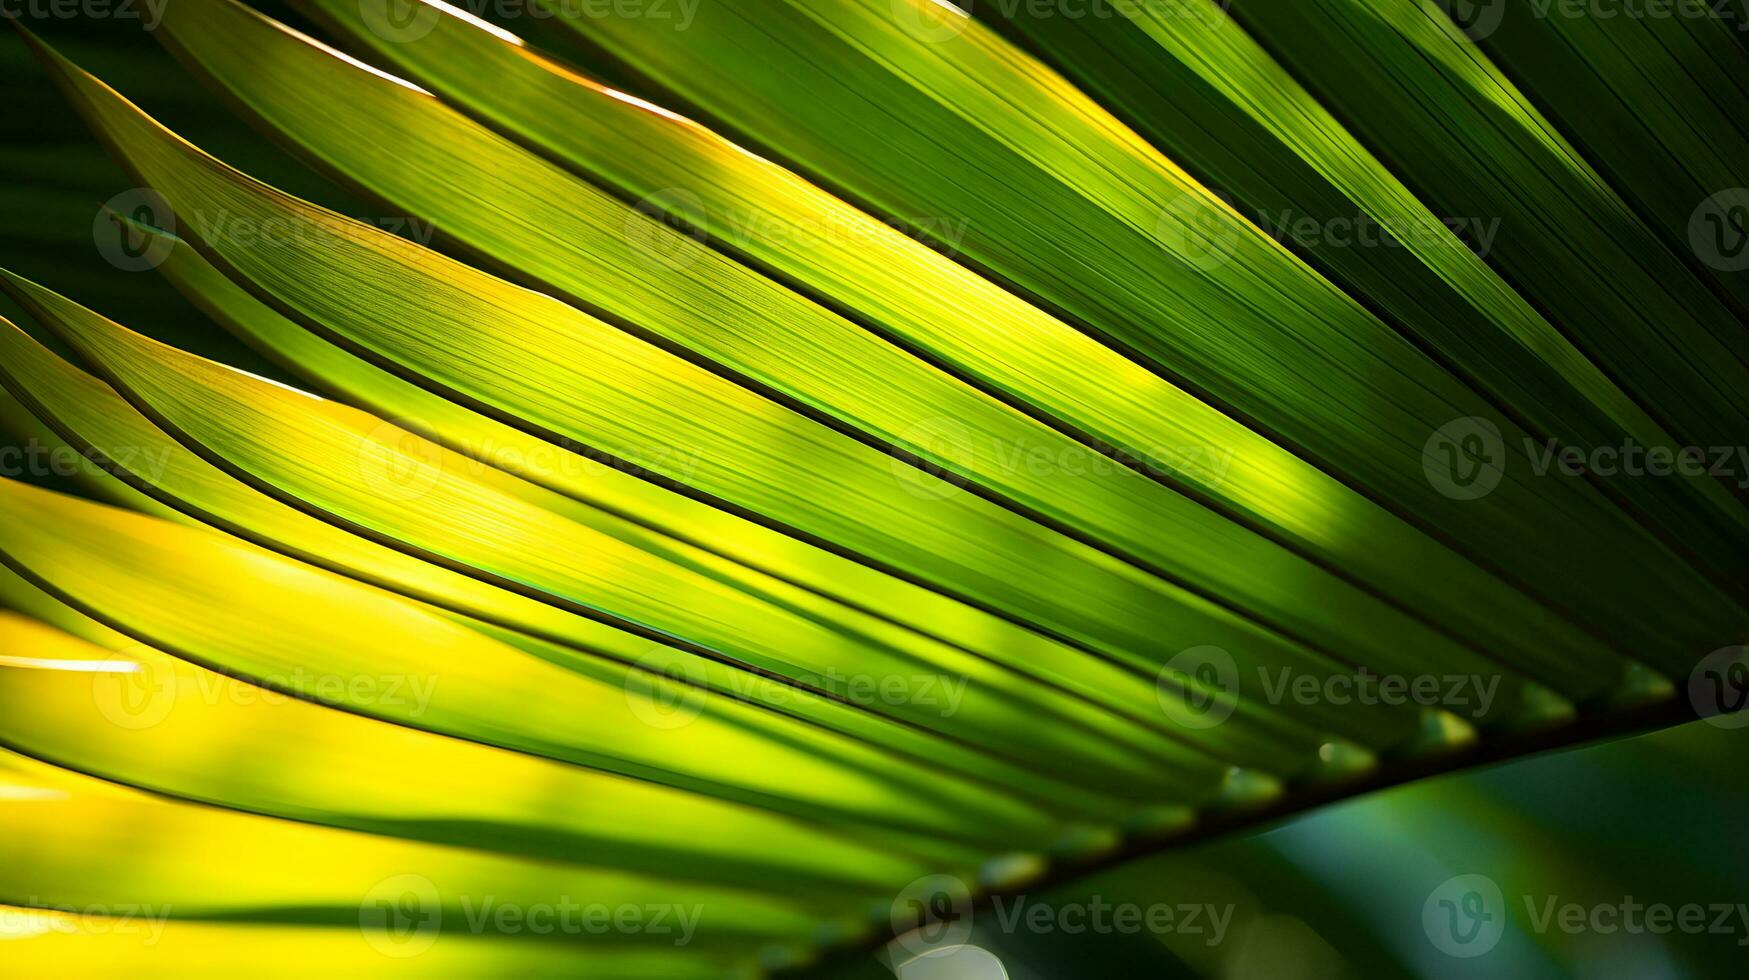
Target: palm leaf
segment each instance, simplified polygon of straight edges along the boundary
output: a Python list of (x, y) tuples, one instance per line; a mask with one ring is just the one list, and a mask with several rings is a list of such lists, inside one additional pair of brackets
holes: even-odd
[[(31, 33), (24, 37), (49, 78), (154, 206), (106, 218), (195, 307), (305, 389), (166, 343), (14, 272), (0, 283), (33, 324), (0, 323), (0, 426), (86, 461), (60, 485), (0, 481), (0, 783), (14, 830), (0, 890), (30, 934), (59, 934), (79, 909), (146, 904), (175, 919), (153, 967), (182, 975), (299, 944), (302, 965), (360, 974), (412, 950), (421, 970), (721, 976), (791, 966), (913, 926), (905, 890), (939, 873), (983, 896), (1424, 772), (1706, 709), (1670, 700), (1706, 652), (1743, 639), (1749, 535), (1744, 489), (1727, 469), (1676, 467), (1662, 480), (1549, 470), (1562, 452), (1733, 447), (1746, 432), (1744, 288), (1693, 241), (1694, 202), (1742, 180), (1742, 132), (1713, 95), (1742, 88), (1745, 51), (1710, 23), (1584, 24), (1510, 16), (1498, 35), (1456, 22), (1429, 0), (1167, 1), (1108, 18), (969, 17), (928, 0), (714, 0), (685, 27), (552, 5), (557, 24), (636, 85), (613, 87), (462, 10), (419, 1), (385, 24), (380, 5), (308, 0), (296, 6), (377, 68), (230, 0), (172, 0), (156, 37), (219, 97), (321, 174), (412, 222), (400, 236), (254, 178), (195, 145)], [(562, 906), (579, 893), (621, 908), (699, 910), (695, 933), (626, 927), (594, 942), (508, 940), (523, 927), (474, 919), (481, 894), (518, 909)], [(1328, 692), (1379, 678), (1471, 678), (1486, 697), (1342, 700)], [(116, 937), (35, 945), (25, 963), (115, 964), (141, 954)], [(1443, 480), (1475, 446), (1459, 435), (1483, 433), (1479, 492)], [(1328, 234), (1337, 226), (1377, 230), (1362, 248)], [(1642, 129), (1657, 154), (1623, 148)]]

